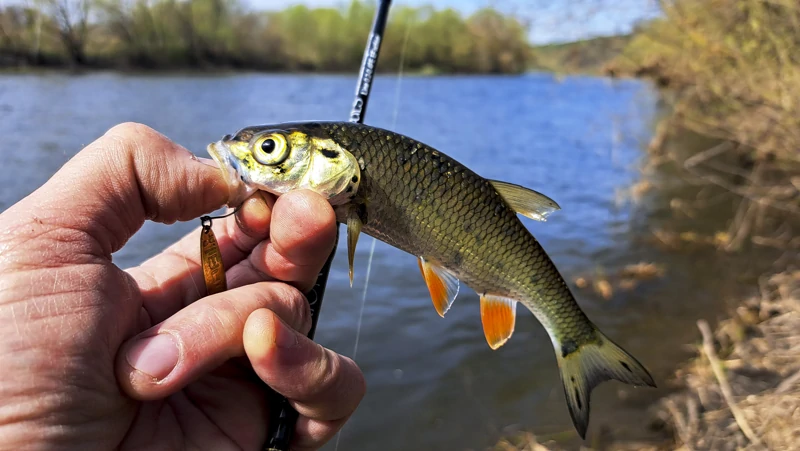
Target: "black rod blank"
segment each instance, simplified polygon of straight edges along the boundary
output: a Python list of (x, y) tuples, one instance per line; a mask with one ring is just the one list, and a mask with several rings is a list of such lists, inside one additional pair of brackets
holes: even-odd
[[(391, 4), (391, 0), (380, 0), (378, 6), (364, 53), (357, 83), (355, 97), (349, 120), (358, 123), (363, 123), (380, 50)], [(288, 451), (296, 422), (299, 415), (291, 406), (286, 398), (273, 393), (276, 398), (275, 402), (279, 407), (275, 414), (271, 415), (270, 427), (271, 431), (264, 451)], [(312, 324), (308, 336), (313, 340), (316, 328), (330, 269), (338, 242), (338, 236), (334, 248), (319, 274), (315, 284), (306, 296), (311, 309)]]

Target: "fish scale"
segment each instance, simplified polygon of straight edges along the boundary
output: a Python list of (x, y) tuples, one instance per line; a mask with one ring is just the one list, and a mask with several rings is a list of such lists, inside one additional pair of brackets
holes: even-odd
[[(593, 339), (593, 329), (573, 297), (567, 285), (542, 247), (488, 181), (454, 160), (428, 146), (406, 137), (394, 136), (384, 131), (356, 124), (323, 125), (322, 129), (332, 138), (364, 161), (363, 175), (359, 192), (365, 199), (367, 206), (367, 220), (364, 224), (364, 232), (415, 256), (426, 256), (437, 260), (478, 293), (490, 292), (519, 299), (558, 334), (567, 332), (571, 337)], [(352, 140), (352, 128), (359, 129), (360, 140)], [(406, 163), (400, 164), (398, 154), (406, 155)], [(421, 186), (424, 192), (422, 199), (415, 194)], [(451, 175), (441, 171), (440, 166), (452, 171)], [(462, 255), (457, 266), (457, 254)]]
[[(484, 178), (438, 150), (406, 136), (383, 129), (347, 122), (306, 122), (250, 127), (209, 146), (209, 151), (222, 168), (233, 193), (261, 188), (279, 195), (293, 189), (312, 189), (328, 197), (335, 209), (338, 221), (348, 226), (348, 255), (351, 273), (358, 233), (365, 233), (419, 258), (419, 265), (438, 313), (443, 317), (457, 293), (457, 277), (480, 295), (481, 319), (487, 341), (493, 350), (503, 345), (514, 332), (517, 301), (526, 306), (547, 330), (554, 347), (569, 412), (579, 434), (585, 438), (589, 419), (590, 393), (596, 385), (611, 378), (630, 384), (656, 386), (648, 371), (633, 357), (600, 332), (579, 307), (564, 279), (541, 245), (516, 215), (520, 214), (540, 220), (559, 206), (546, 196), (526, 188)], [(274, 138), (267, 150), (259, 150), (259, 143)], [(276, 142), (286, 143), (276, 151)]]

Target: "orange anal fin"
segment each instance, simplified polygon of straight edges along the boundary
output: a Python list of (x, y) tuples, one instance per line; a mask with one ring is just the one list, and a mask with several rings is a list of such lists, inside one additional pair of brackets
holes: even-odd
[(431, 295), (432, 301), (437, 312), (442, 318), (448, 311), (459, 291), (459, 280), (444, 268), (434, 263), (425, 260), (424, 257), (418, 257), (418, 263), (421, 271)]
[(512, 336), (515, 327), (516, 311), (516, 307), (517, 301), (509, 298), (487, 294), (483, 294), (480, 299), (480, 306), (481, 316), (485, 337), (490, 347), (495, 350), (502, 346)]

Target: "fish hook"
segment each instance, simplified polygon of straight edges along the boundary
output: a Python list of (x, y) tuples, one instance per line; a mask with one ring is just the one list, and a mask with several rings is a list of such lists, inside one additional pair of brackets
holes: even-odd
[(221, 254), (217, 240), (212, 229), (212, 224), (214, 219), (220, 219), (228, 217), (239, 211), (240, 206), (229, 213), (224, 215), (216, 216), (205, 215), (200, 217), (202, 230), (200, 236), (201, 260), (204, 279), (207, 290), (207, 296), (227, 290), (225, 270)]

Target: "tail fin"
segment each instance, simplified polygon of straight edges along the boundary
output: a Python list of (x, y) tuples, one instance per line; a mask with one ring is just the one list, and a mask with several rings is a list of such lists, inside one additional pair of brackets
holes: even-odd
[(593, 388), (605, 381), (613, 379), (637, 386), (645, 385), (655, 387), (655, 382), (649, 373), (635, 358), (602, 334), (599, 330), (595, 329), (597, 341), (579, 344), (572, 342), (572, 346), (562, 346), (562, 350), (556, 353), (569, 411), (574, 425), (580, 435), (584, 440), (588, 426), (590, 409), (590, 395)]

